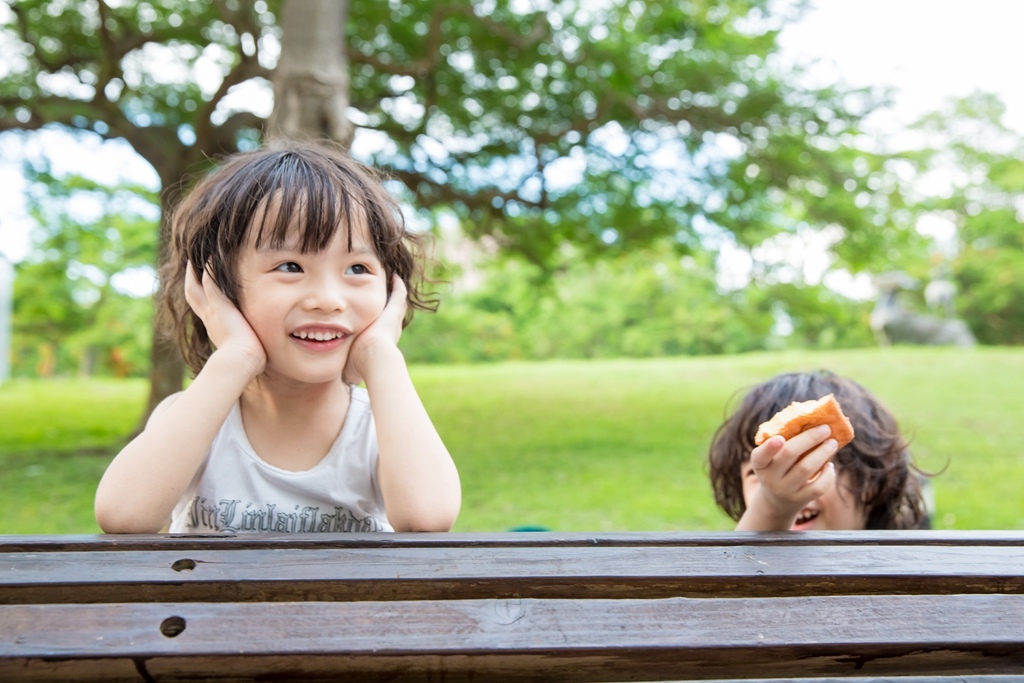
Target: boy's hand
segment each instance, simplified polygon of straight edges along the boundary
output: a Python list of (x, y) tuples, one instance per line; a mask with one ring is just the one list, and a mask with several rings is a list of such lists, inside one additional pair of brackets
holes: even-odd
[(252, 368), (254, 377), (262, 373), (266, 363), (266, 353), (259, 339), (239, 309), (225, 296), (208, 271), (201, 283), (196, 275), (190, 261), (186, 266), (185, 287), (185, 299), (191, 308), (204, 324), (211, 341), (217, 350), (238, 353)]
[(353, 384), (361, 384), (371, 370), (371, 364), (377, 351), (383, 348), (396, 348), (402, 332), (404, 319), (407, 309), (407, 289), (402, 279), (397, 274), (392, 276), (392, 290), (388, 301), (380, 315), (354, 339), (343, 374), (344, 381)]
[(820, 497), (835, 485), (835, 467), (830, 461), (837, 450), (836, 440), (829, 438), (830, 430), (826, 424), (802, 432), (788, 440), (775, 435), (752, 451), (750, 463), (761, 484), (754, 493), (754, 499), (748, 507), (757, 508), (774, 518), (795, 517), (806, 505)]

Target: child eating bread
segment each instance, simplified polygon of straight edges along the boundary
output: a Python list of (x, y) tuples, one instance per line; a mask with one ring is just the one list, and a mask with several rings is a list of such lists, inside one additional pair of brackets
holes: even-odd
[(852, 380), (822, 371), (781, 374), (751, 389), (739, 407), (716, 431), (709, 454), (711, 480), (717, 504), (737, 522), (737, 531), (804, 530), (909, 529), (928, 527), (928, 515), (922, 488), (923, 473), (912, 464), (907, 445), (891, 412), (871, 392)]

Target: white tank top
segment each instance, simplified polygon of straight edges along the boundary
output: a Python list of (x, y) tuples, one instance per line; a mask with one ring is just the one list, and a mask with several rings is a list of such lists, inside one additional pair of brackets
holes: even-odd
[(317, 532), (394, 531), (387, 519), (377, 480), (378, 443), (367, 391), (361, 387), (353, 387), (351, 403), (340, 434), (322, 460), (310, 470), (297, 472), (280, 469), (263, 461), (253, 449), (244, 431), (239, 404), (235, 405), (214, 440), (203, 464), (173, 512), (169, 532)]

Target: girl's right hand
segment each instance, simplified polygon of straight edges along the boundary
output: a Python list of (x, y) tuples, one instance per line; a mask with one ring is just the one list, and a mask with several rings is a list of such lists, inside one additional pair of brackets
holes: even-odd
[(760, 483), (755, 495), (761, 504), (769, 506), (776, 514), (795, 517), (806, 505), (820, 497), (835, 485), (835, 468), (831, 461), (837, 450), (836, 440), (830, 438), (830, 429), (826, 424), (803, 432), (787, 440), (780, 436), (773, 436), (751, 452), (750, 463)]
[(241, 312), (223, 293), (208, 271), (200, 282), (190, 261), (186, 265), (185, 288), (185, 300), (203, 323), (211, 340), (217, 351), (236, 353), (250, 365), (255, 376), (263, 372), (266, 364), (266, 352), (258, 337)]

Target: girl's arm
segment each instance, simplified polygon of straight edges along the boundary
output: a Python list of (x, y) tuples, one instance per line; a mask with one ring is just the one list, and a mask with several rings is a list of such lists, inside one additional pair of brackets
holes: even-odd
[(215, 436), (244, 389), (262, 370), (266, 360), (263, 348), (240, 312), (229, 302), (208, 275), (200, 285), (189, 264), (185, 288), (188, 303), (204, 322), (217, 349), (187, 389), (164, 400), (153, 412), (144, 430), (114, 458), (100, 481), (95, 498), (95, 517), (105, 533), (156, 533), (166, 525), (174, 508), (202, 463)]
[(748, 531), (781, 531), (791, 529), (801, 510), (835, 485), (836, 473), (831, 459), (836, 451), (836, 440), (829, 438), (830, 428), (824, 425), (806, 431), (788, 440), (775, 435), (752, 451), (750, 460), (743, 472), (743, 477), (756, 477), (758, 484), (747, 502), (746, 509), (735, 530)]
[(388, 519), (396, 531), (449, 531), (456, 519), (461, 505), (461, 486), (455, 464), (430, 419), (415, 389), (397, 341), (406, 307), (406, 289), (400, 278), (395, 277), (390, 301), (379, 318), (357, 338), (350, 356), (351, 376), (365, 381), (377, 430), (379, 449), (379, 479)]

